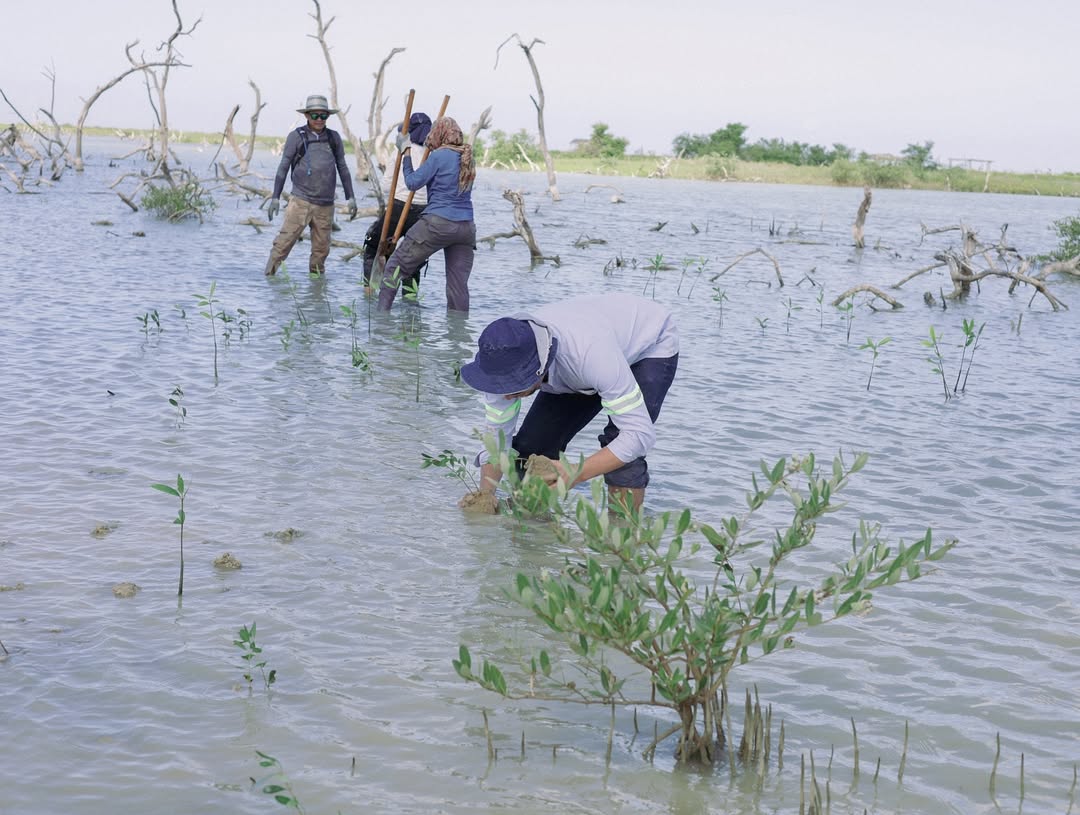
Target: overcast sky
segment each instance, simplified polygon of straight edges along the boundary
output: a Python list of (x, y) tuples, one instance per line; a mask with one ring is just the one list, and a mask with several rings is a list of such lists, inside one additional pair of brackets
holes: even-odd
[[(1080, 30), (1080, 3), (1073, 0), (882, 2), (874, 0), (770, 0), (486, 0), (375, 2), (364, 0), (322, 0), (324, 19), (336, 18), (329, 31), (341, 105), (351, 105), (351, 128), (366, 135), (374, 72), (393, 46), (406, 48), (388, 66), (386, 122), (400, 116), (408, 87), (416, 87), (418, 108), (434, 114), (444, 93), (451, 96), (449, 111), (467, 130), (483, 108), (493, 104), (495, 129), (536, 132), (533, 78), (520, 48), (504, 46), (496, 69), (496, 48), (511, 34), (545, 41), (533, 48), (546, 95), (548, 145), (559, 150), (604, 121), (614, 134), (629, 139), (631, 151), (668, 152), (679, 132), (708, 133), (732, 121), (745, 123), (749, 141), (773, 137), (827, 145), (838, 142), (873, 153), (899, 153), (907, 144), (933, 140), (935, 158), (968, 157), (993, 160), (998, 170), (1080, 171), (1080, 105), (1075, 56)], [(245, 132), (254, 100), (247, 79), (257, 82), (267, 104), (260, 121), (260, 135), (282, 134), (300, 121), (295, 111), (309, 93), (329, 92), (328, 71), (315, 39), (312, 0), (177, 0), (186, 26), (203, 17), (192, 36), (177, 41), (189, 68), (173, 71), (168, 98), (170, 124), (174, 130), (220, 131), (233, 104), (241, 103), (237, 129)], [(26, 115), (48, 104), (50, 87), (41, 70), (52, 67), (57, 74), (55, 112), (61, 122), (75, 122), (84, 98), (127, 66), (123, 46), (136, 38), (148, 56), (176, 27), (169, 0), (53, 0), (38, 7), (15, 0), (1, 0), (0, 88)], [(87, 124), (133, 128), (153, 125), (144, 85), (135, 74), (101, 97)], [(0, 108), (0, 123), (15, 119), (7, 106)]]

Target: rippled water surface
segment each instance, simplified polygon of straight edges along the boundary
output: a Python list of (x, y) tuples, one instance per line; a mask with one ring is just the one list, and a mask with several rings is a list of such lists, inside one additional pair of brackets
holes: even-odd
[[(540, 246), (563, 261), (530, 270), (525, 244), (505, 241), (478, 250), (468, 319), (447, 319), (439, 259), (422, 283), (419, 401), (414, 352), (398, 336), (408, 308), (370, 320), (358, 281), (361, 266), (334, 249), (325, 282), (266, 280), (261, 273), (273, 234), (243, 224), (259, 203), (225, 195), (208, 223), (171, 225), (129, 211), (106, 186), (133, 163), (104, 166), (124, 145), (96, 142), (85, 175), (70, 174), (42, 195), (0, 196), (0, 610), (1, 812), (271, 812), (279, 806), (250, 788), (258, 749), (280, 759), (306, 812), (796, 812), (799, 753), (813, 751), (822, 785), (833, 744), (830, 792), (834, 812), (993, 813), (987, 786), (999, 732), (998, 803), (1017, 809), (1023, 753), (1026, 812), (1065, 812), (1080, 747), (1080, 570), (1074, 562), (1080, 529), (1078, 317), (995, 278), (949, 310), (923, 305), (923, 292), (950, 286), (939, 269), (897, 290), (903, 311), (872, 311), (859, 295), (851, 327), (829, 301), (856, 282), (888, 287), (956, 241), (956, 232), (920, 239), (920, 227), (969, 223), (990, 243), (1008, 222), (1008, 240), (1026, 255), (1052, 247), (1051, 220), (1077, 212), (1070, 199), (875, 191), (864, 252), (849, 246), (859, 190), (561, 176), (562, 203), (545, 199), (543, 177), (481, 172), (475, 197), (480, 235), (511, 228), (504, 187), (523, 188)], [(549, 634), (502, 595), (516, 573), (561, 566), (564, 551), (540, 526), (518, 531), (510, 519), (463, 517), (456, 483), (420, 466), (422, 452), (473, 451), (478, 400), (453, 374), (490, 318), (573, 294), (643, 290), (675, 310), (683, 340), (680, 371), (661, 418), (647, 506), (653, 512), (690, 506), (701, 521), (738, 511), (759, 458), (866, 449), (872, 461), (848, 491), (849, 509), (825, 523), (812, 550), (800, 553), (793, 574), (813, 578), (844, 556), (859, 515), (881, 523), (892, 541), (923, 534), (961, 539), (933, 576), (877, 593), (873, 612), (801, 635), (796, 648), (736, 671), (735, 686), (754, 685), (786, 726), (786, 766), (758, 787), (748, 776), (677, 771), (666, 745), (652, 765), (640, 757), (657, 721), (649, 711), (619, 711), (609, 762), (607, 710), (504, 701), (458, 679), (450, 665), (460, 642), (505, 664)], [(962, 319), (986, 324), (964, 396), (946, 402), (921, 344), (932, 324), (942, 336), (950, 385), (959, 361)], [(279, 673), (271, 694), (248, 692), (233, 639), (254, 620), (267, 665)], [(220, 342), (216, 384), (210, 327), (195, 302), (215, 282), (221, 309), (247, 312), (251, 333)], [(180, 473), (188, 481), (185, 592), (179, 604), (176, 501), (149, 488)], [(351, 366), (349, 326), (339, 307), (355, 302), (371, 375)], [(778, 259), (786, 286), (760, 254), (709, 280), (739, 255), (760, 246)], [(865, 337), (885, 338), (870, 392)], [(853, 781), (850, 718), (858, 724), (862, 773)], [(216, 571), (211, 561), (227, 550), (243, 561), (241, 571)], [(300, 308), (308, 319), (285, 349), (281, 333)], [(361, 242), (367, 221), (343, 222), (340, 240)], [(487, 710), (499, 759), (489, 764), (481, 711)], [(188, 417), (179, 426), (168, 396), (179, 385)], [(111, 587), (126, 580), (142, 587), (134, 599), (115, 599)], [(617, 205), (588, 184), (612, 183), (627, 201)], [(1064, 302), (1080, 306), (1080, 285), (1055, 285)], [(910, 738), (902, 783), (896, 783), (906, 720)], [(658, 254), (674, 268), (651, 275), (645, 266)], [(305, 243), (291, 257), (294, 270), (306, 268)], [(161, 332), (136, 318), (157, 309)], [(201, 169), (212, 151), (183, 154)], [(606, 241), (575, 249), (581, 235)]]

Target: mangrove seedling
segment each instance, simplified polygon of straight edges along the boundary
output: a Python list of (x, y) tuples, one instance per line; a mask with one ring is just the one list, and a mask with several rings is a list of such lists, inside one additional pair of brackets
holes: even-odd
[(250, 692), (252, 688), (255, 668), (259, 670), (264, 685), (264, 689), (268, 692), (276, 680), (276, 669), (265, 670), (267, 663), (265, 659), (261, 659), (262, 649), (256, 642), (256, 624), (254, 621), (250, 627), (244, 626), (238, 632), (238, 638), (232, 643), (240, 649), (244, 663), (243, 668), (243, 677), (248, 683)]
[(664, 259), (663, 255), (658, 253), (650, 261), (648, 266), (646, 266), (646, 270), (650, 272), (650, 277), (646, 282), (645, 286), (642, 293), (644, 295), (648, 289), (650, 281), (652, 284), (653, 291), (652, 294), (654, 300), (656, 293), (656, 284), (658, 273), (665, 268)]
[(846, 321), (846, 342), (850, 342), (851, 327), (854, 315), (854, 293), (849, 299), (837, 306), (838, 312), (839, 310)]
[(187, 408), (181, 404), (184, 397), (184, 393), (180, 385), (176, 385), (171, 393), (168, 401), (175, 411), (175, 419), (177, 430), (181, 427), (186, 420), (187, 412)]
[(290, 320), (287, 324), (282, 327), (282, 333), (279, 339), (280, 339), (284, 351), (288, 352), (292, 337), (292, 333), (295, 327), (295, 320)]
[[(959, 392), (966, 392), (966, 384), (982, 332), (985, 327), (985, 322), (979, 326), (976, 332), (973, 319), (962, 319), (962, 329), (965, 339), (962, 349), (962, 356), (953, 392), (957, 393), (957, 384), (961, 386)], [(965, 356), (967, 356), (967, 369), (963, 371)], [(962, 371), (964, 372), (962, 385), (960, 385), (960, 376)], [(970, 355), (967, 354), (967, 348), (971, 348)]]
[(762, 335), (764, 338), (766, 328), (769, 318), (755, 317), (755, 319), (761, 329)]
[(349, 322), (351, 343), (351, 356), (352, 366), (366, 372), (371, 372), (371, 363), (369, 355), (360, 347), (356, 331), (358, 319), (355, 298), (349, 306), (343, 305), (338, 306)]
[(463, 456), (456, 456), (452, 450), (446, 449), (437, 456), (432, 456), (426, 453), (421, 454), (423, 461), (421, 468), (437, 467), (446, 469), (445, 475), (458, 481), (468, 491), (472, 492), (479, 491), (480, 487), (472, 472), (469, 460)]
[(921, 343), (924, 347), (931, 349), (931, 355), (927, 357), (927, 361), (931, 366), (933, 372), (940, 375), (946, 402), (950, 399), (951, 395), (947, 383), (946, 376), (944, 370), (944, 360), (939, 344), (941, 337), (936, 332), (934, 326), (931, 325), (929, 331), (929, 339), (922, 340)]
[(161, 333), (162, 329), (159, 312), (155, 309), (150, 312), (145, 313), (142, 315), (137, 315), (136, 319), (142, 324), (144, 334), (148, 336), (150, 324), (152, 322), (157, 333)]
[(180, 562), (178, 596), (182, 596), (184, 579), (184, 532), (186, 517), (184, 506), (187, 492), (184, 480), (180, 474), (178, 474), (175, 487), (161, 483), (153, 484), (152, 488), (177, 498), (179, 502), (179, 507), (177, 515), (173, 522), (180, 527), (179, 541), (180, 547)]
[(280, 268), (280, 273), (276, 276), (284, 282), (292, 298), (299, 323), (301, 327), (306, 327), (309, 321), (300, 305), (296, 290), (295, 282), (291, 278), (286, 270), (284, 262)]
[(723, 306), (724, 302), (729, 300), (726, 291), (717, 286), (714, 286), (712, 300), (718, 303), (719, 309), (719, 316), (718, 327), (722, 329), (723, 323)]
[(258, 788), (264, 794), (271, 795), (279, 804), (295, 810), (302, 815), (304, 811), (296, 796), (280, 762), (274, 757), (260, 751), (256, 750), (256, 754), (259, 760), (259, 766), (270, 771), (260, 779), (251, 778), (252, 785)]
[(207, 318), (210, 322), (213, 341), (214, 355), (214, 378), (216, 383), (218, 376), (218, 357), (217, 334), (215, 322), (215, 315), (213, 310), (214, 304), (214, 295), (216, 287), (216, 281), (212, 281), (209, 291), (207, 295), (194, 295), (197, 299), (197, 305), (204, 310), (200, 311), (201, 316)]
[(865, 343), (859, 347), (859, 351), (868, 349), (872, 351), (872, 355), (871, 366), (866, 387), (867, 392), (870, 390), (873, 375), (880, 348), (891, 341), (891, 337), (887, 336), (881, 340), (876, 342), (871, 338), (868, 337)]
[(702, 257), (698, 259), (697, 272), (689, 290), (687, 298), (689, 300), (692, 296), (694, 288), (706, 269), (709, 262), (708, 258)]
[(823, 316), (824, 288), (822, 287), (818, 287), (818, 293), (815, 299), (819, 306), (819, 328), (823, 328)]
[[(832, 465), (818, 468), (814, 455), (762, 465), (746, 496), (748, 511), (711, 524), (693, 521), (690, 509), (648, 517), (631, 510), (625, 523), (611, 523), (599, 481), (594, 479), (591, 500), (542, 483), (541, 479), (518, 480), (507, 453), (489, 434), (485, 439), (491, 461), (502, 463), (512, 491), (528, 482), (551, 493), (552, 533), (567, 553), (561, 570), (519, 573), (506, 593), (557, 635), (568, 663), (560, 667), (557, 653), (525, 654), (519, 669), (509, 675), (487, 657), (476, 668), (468, 647), (462, 643), (452, 665), (461, 678), (508, 698), (598, 705), (667, 708), (674, 714), (671, 729), (658, 733), (644, 753), (647, 759), (668, 737), (677, 736), (676, 760), (687, 763), (710, 763), (720, 758), (723, 744), (734, 745), (728, 700), (729, 675), (735, 668), (793, 646), (797, 633), (856, 612), (867, 612), (876, 589), (921, 578), (926, 565), (945, 556), (955, 541), (933, 546), (931, 531), (910, 544), (891, 545), (883, 540), (880, 525), (860, 520), (839, 563), (816, 582), (798, 583), (801, 571), (788, 561), (815, 540), (821, 518), (842, 508), (833, 502), (867, 461), (866, 454), (833, 458)], [(776, 528), (774, 505), (783, 503), (792, 514)], [(702, 578), (703, 554), (711, 558), (713, 573)], [(619, 665), (635, 663), (623, 676)], [(620, 654), (619, 662), (607, 658), (609, 651)]]
[(794, 306), (791, 297), (788, 297), (786, 301), (786, 332), (790, 334), (790, 324), (791, 316), (794, 311), (802, 310), (802, 306)]

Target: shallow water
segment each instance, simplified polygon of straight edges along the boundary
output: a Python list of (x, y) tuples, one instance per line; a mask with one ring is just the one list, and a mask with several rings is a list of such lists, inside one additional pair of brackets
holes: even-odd
[[(996, 734), (1002, 735), (997, 799), (1005, 811), (1017, 807), (1023, 753), (1026, 811), (1065, 811), (1080, 747), (1080, 570), (1072, 561), (1080, 530), (1077, 317), (996, 279), (947, 311), (924, 306), (921, 293), (949, 286), (940, 269), (901, 288), (902, 312), (870, 311), (859, 296), (851, 328), (829, 301), (855, 282), (887, 287), (956, 242), (955, 232), (920, 240), (920, 225), (973, 224), (988, 243), (1007, 222), (1009, 240), (1026, 254), (1052, 247), (1051, 220), (1077, 212), (1069, 199), (875, 191), (864, 252), (849, 247), (859, 190), (560, 176), (561, 203), (549, 203), (542, 176), (481, 172), (475, 197), (479, 235), (511, 228), (503, 187), (524, 188), (540, 246), (563, 261), (530, 270), (525, 244), (505, 241), (478, 250), (468, 319), (447, 319), (438, 259), (423, 282), (419, 402), (414, 352), (397, 337), (409, 308), (369, 321), (356, 262), (333, 250), (326, 282), (265, 280), (261, 272), (273, 235), (241, 225), (258, 203), (224, 195), (208, 223), (169, 225), (129, 211), (105, 186), (134, 163), (104, 166), (124, 146), (94, 142), (85, 175), (70, 174), (43, 195), (0, 195), (0, 291), (0, 586), (0, 638), (11, 655), (0, 663), (2, 813), (267, 812), (278, 805), (250, 789), (258, 749), (280, 759), (306, 812), (337, 812), (792, 812), (799, 804), (798, 753), (814, 750), (820, 780), (835, 744), (830, 790), (834, 812), (994, 812), (987, 790)], [(464, 517), (455, 505), (460, 485), (420, 466), (422, 452), (472, 452), (478, 400), (453, 374), (489, 319), (575, 293), (645, 290), (675, 310), (683, 340), (680, 370), (660, 421), (648, 510), (691, 507), (702, 521), (739, 511), (757, 461), (795, 453), (867, 450), (872, 462), (847, 491), (851, 509), (830, 520), (794, 565), (807, 580), (843, 557), (859, 515), (882, 523), (891, 539), (919, 537), (926, 528), (961, 541), (933, 576), (876, 594), (873, 612), (800, 635), (797, 648), (737, 671), (735, 686), (754, 685), (786, 725), (786, 765), (757, 788), (750, 777), (676, 771), (665, 748), (651, 765), (640, 758), (654, 715), (619, 712), (610, 763), (606, 710), (502, 700), (458, 679), (450, 665), (460, 642), (506, 666), (548, 634), (501, 593), (517, 572), (560, 566), (564, 552), (540, 526), (518, 531), (508, 519)], [(965, 317), (986, 325), (964, 395), (946, 402), (920, 341), (937, 326), (953, 384)], [(216, 384), (210, 327), (195, 304), (215, 280), (221, 308), (249, 313), (251, 334), (220, 346)], [(271, 693), (248, 693), (233, 638), (254, 620), (267, 665), (279, 671)], [(176, 500), (149, 488), (182, 473), (188, 484), (184, 601), (178, 604)], [(338, 307), (357, 301), (357, 334), (374, 367), (369, 375), (350, 366), (350, 328)], [(787, 285), (780, 289), (768, 259), (750, 256), (713, 283), (708, 278), (756, 246), (776, 256)], [(867, 392), (867, 337), (890, 337)], [(862, 772), (853, 783), (850, 717), (858, 724)], [(481, 710), (487, 710), (500, 759), (489, 765)], [(228, 550), (244, 563), (241, 571), (215, 571), (211, 560)], [(300, 307), (309, 320), (283, 348), (282, 330)], [(180, 426), (167, 398), (180, 385), (188, 417)], [(135, 599), (114, 599), (110, 588), (123, 580), (142, 587)], [(164, 330), (144, 332), (138, 317), (156, 308)], [(368, 222), (356, 220), (337, 236), (360, 243)], [(610, 190), (583, 191), (596, 182), (618, 186), (627, 203), (610, 204)], [(902, 784), (896, 782), (906, 720), (911, 732)], [(676, 268), (652, 277), (645, 267), (657, 253)], [(1054, 291), (1075, 307), (1080, 287), (1061, 282)], [(213, 151), (186, 150), (194, 167), (205, 167)], [(306, 244), (298, 245), (291, 266), (306, 269)], [(271, 536), (290, 527), (303, 533), (289, 543)], [(726, 293), (722, 328), (713, 285)], [(607, 244), (573, 248), (582, 233)], [(821, 308), (806, 274), (825, 286)], [(100, 539), (90, 532), (106, 522), (117, 527)]]

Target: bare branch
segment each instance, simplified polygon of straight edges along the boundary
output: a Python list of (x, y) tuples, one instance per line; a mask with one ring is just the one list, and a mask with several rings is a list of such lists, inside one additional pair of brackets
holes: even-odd
[(548, 176), (549, 193), (553, 201), (559, 201), (560, 197), (557, 184), (553, 161), (547, 145), (544, 117), (545, 96), (538, 69), (531, 49), (538, 44), (544, 44), (543, 40), (535, 38), (526, 46), (518, 34), (514, 33), (509, 37), (497, 48), (496, 57), (496, 69), (498, 64), (498, 55), (502, 47), (512, 40), (516, 40), (519, 46), (523, 50), (533, 76), (537, 91), (537, 98), (530, 96), (537, 111), (538, 133), (539, 147), (544, 158)]
[(892, 288), (900, 288), (903, 284), (924, 273), (942, 267), (946, 265), (945, 261), (941, 261), (921, 268), (912, 273), (893, 285)]
[(890, 305), (893, 310), (903, 308), (902, 304), (894, 298), (886, 294), (876, 287), (869, 284), (861, 284), (848, 289), (832, 301), (830, 305), (837, 306), (850, 297), (859, 292), (868, 292), (881, 299)]
[(374, 75), (375, 81), (368, 119), (369, 140), (374, 141), (382, 129), (381, 114), (387, 100), (382, 100), (386, 68), (395, 55), (405, 51), (405, 47), (394, 47), (381, 63), (378, 70)]
[(778, 261), (770, 254), (763, 249), (759, 247), (740, 255), (726, 267), (710, 278), (710, 282), (714, 282), (732, 268), (746, 258), (756, 254), (761, 254), (768, 258), (773, 264), (780, 286), (783, 287), (784, 283)]

